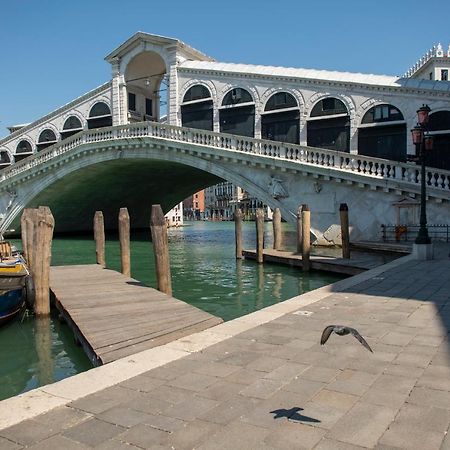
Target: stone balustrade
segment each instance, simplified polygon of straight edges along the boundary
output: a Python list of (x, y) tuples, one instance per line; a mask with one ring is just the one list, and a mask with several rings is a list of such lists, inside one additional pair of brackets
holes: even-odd
[[(407, 190), (408, 186), (414, 187), (414, 193), (420, 185), (420, 167), (414, 164), (393, 161), (329, 150), (240, 136), (168, 125), (155, 122), (141, 122), (131, 124), (85, 131), (79, 133), (64, 141), (54, 145), (33, 156), (29, 157), (1, 171), (0, 181), (6, 181), (33, 168), (40, 166), (58, 156), (62, 155), (79, 146), (99, 142), (138, 138), (152, 137), (169, 141), (187, 143), (201, 146), (203, 154), (209, 148), (251, 154), (281, 160), (287, 160), (300, 163), (303, 170), (314, 174), (318, 167), (331, 169), (335, 178), (338, 171), (340, 179), (345, 180), (350, 173), (366, 177), (369, 183), (386, 187), (391, 182), (395, 182), (397, 187), (400, 181), (403, 190)], [(430, 188), (429, 195), (433, 197), (433, 192), (442, 199), (448, 193), (450, 199), (450, 171), (432, 168), (427, 168), (427, 181)]]

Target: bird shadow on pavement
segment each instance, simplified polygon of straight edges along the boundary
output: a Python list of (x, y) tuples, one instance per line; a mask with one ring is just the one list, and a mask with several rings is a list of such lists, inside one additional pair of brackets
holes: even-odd
[(299, 411), (303, 411), (305, 409), (298, 407), (294, 407), (290, 409), (279, 409), (269, 412), (274, 415), (274, 419), (285, 418), (290, 421), (299, 422), (320, 423), (321, 421), (317, 419), (307, 416), (300, 414), (299, 415)]

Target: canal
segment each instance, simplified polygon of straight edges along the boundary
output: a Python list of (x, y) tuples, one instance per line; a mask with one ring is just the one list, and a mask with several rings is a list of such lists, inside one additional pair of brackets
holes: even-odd
[[(230, 222), (188, 222), (187, 226), (169, 230), (170, 258), (174, 296), (225, 320), (230, 320), (341, 279), (338, 275), (316, 272), (305, 274), (295, 268), (267, 264), (263, 266), (251, 261), (236, 261), (234, 255), (234, 224)], [(89, 369), (90, 365), (81, 348), (75, 345), (71, 331), (54, 317), (50, 320), (36, 320), (30, 317), (20, 317), (15, 321), (0, 328), (0, 400)], [(52, 256), (52, 265), (77, 264), (95, 264), (95, 246), (92, 237), (76, 237), (54, 238)], [(132, 276), (155, 288), (154, 260), (148, 232), (133, 233), (131, 245), (132, 265)], [(107, 267), (116, 270), (120, 270), (120, 256), (117, 236), (108, 236), (106, 246)], [(243, 228), (245, 248), (255, 248), (255, 223), (245, 222)], [(285, 223), (285, 246), (293, 249), (295, 232)], [(272, 239), (272, 225), (267, 222), (265, 236), (266, 245), (270, 246)]]

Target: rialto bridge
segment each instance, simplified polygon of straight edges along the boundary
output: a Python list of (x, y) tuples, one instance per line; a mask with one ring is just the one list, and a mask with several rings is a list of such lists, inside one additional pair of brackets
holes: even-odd
[[(134, 227), (148, 227), (150, 204), (161, 203), (166, 211), (192, 193), (223, 180), (232, 181), (273, 208), (279, 207), (286, 221), (294, 221), (298, 205), (308, 203), (312, 211), (312, 227), (318, 243), (338, 242), (338, 213), (340, 202), (349, 204), (353, 239), (378, 239), (381, 224), (413, 224), (418, 222), (420, 177), (417, 165), (406, 162), (407, 155), (414, 153), (408, 134), (416, 120), (416, 111), (424, 102), (432, 108), (429, 131), (435, 138), (435, 148), (429, 159), (427, 175), (429, 223), (449, 223), (450, 212), (450, 83), (444, 79), (448, 55), (438, 46), (421, 59), (406, 78), (224, 63), (220, 63), (177, 40), (138, 32), (105, 58), (112, 66), (113, 77), (111, 81), (30, 124), (11, 128), (12, 134), (0, 140), (1, 169), (0, 176), (0, 231), (17, 226), (21, 211), (25, 206), (49, 205), (55, 215), (57, 231), (90, 230), (94, 210), (104, 210), (107, 228), (116, 228), (118, 208), (128, 206)], [(421, 77), (425, 72), (431, 80)]]

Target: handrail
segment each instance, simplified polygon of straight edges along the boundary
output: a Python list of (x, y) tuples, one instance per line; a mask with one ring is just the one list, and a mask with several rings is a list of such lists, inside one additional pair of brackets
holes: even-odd
[[(5, 181), (30, 169), (36, 167), (81, 145), (98, 142), (111, 141), (134, 138), (151, 137), (172, 141), (193, 144), (206, 147), (258, 155), (301, 163), (306, 166), (328, 168), (349, 173), (356, 173), (370, 178), (386, 181), (390, 180), (420, 187), (420, 168), (413, 164), (381, 159), (362, 155), (356, 155), (343, 152), (241, 136), (163, 124), (156, 122), (138, 122), (136, 123), (83, 131), (34, 155), (29, 157), (2, 170), (0, 177), (0, 181)], [(447, 192), (450, 190), (450, 171), (432, 168), (427, 168), (427, 186)]]

